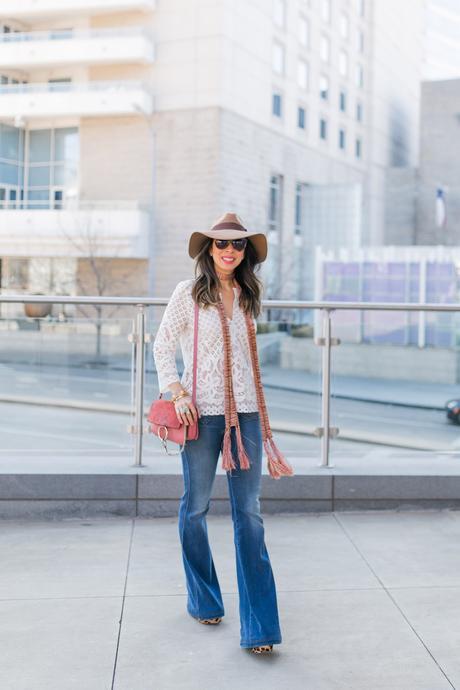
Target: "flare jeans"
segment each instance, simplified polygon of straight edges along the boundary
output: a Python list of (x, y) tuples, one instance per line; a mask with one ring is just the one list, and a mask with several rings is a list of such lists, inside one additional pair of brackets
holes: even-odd
[[(236, 469), (226, 473), (232, 514), (239, 599), (240, 631), (240, 647), (247, 647), (280, 643), (282, 638), (279, 623), (275, 582), (264, 538), (264, 528), (259, 499), (261, 481), (262, 441), (259, 416), (259, 412), (237, 413), (243, 442), (250, 461), (250, 470), (240, 470), (236, 446), (235, 427), (231, 429), (232, 454), (235, 459)], [(180, 502), (178, 523), (187, 588), (187, 612), (195, 618), (211, 618), (224, 615), (224, 605), (208, 539), (206, 516), (209, 509), (211, 493), (225, 428), (225, 415), (204, 415), (199, 418), (199, 438), (186, 444), (182, 456), (184, 491)]]

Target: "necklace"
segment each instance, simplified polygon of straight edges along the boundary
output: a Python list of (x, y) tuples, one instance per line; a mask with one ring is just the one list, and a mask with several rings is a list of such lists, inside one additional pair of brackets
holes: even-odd
[(220, 272), (216, 270), (216, 273), (219, 280), (222, 283), (228, 284), (233, 283), (234, 277), (234, 273), (230, 274), (231, 275), (227, 274), (221, 273)]

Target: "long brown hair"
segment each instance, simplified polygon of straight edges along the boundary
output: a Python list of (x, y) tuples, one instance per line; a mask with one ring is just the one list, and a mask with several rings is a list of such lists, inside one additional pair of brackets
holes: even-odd
[[(244, 258), (236, 268), (234, 274), (235, 279), (241, 288), (239, 303), (242, 310), (256, 318), (261, 313), (261, 301), (262, 283), (256, 274), (260, 265), (257, 259), (257, 254), (249, 239), (244, 252)], [(209, 237), (196, 257), (195, 270), (195, 281), (191, 291), (194, 301), (205, 308), (219, 303), (219, 292), (220, 284), (216, 272), (213, 259), (209, 252), (213, 239)]]

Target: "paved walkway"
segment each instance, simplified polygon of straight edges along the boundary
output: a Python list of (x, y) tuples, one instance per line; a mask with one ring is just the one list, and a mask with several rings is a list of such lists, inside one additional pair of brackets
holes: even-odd
[(78, 519), (59, 521), (3, 521), (0, 538), (3, 566), (0, 572), (0, 686), (2, 690), (252, 690), (282, 689), (301, 690), (438, 690), (460, 687), (460, 550), (460, 512), (451, 511), (381, 512), (265, 516), (266, 540), (276, 577), (283, 642), (271, 657), (259, 658), (239, 648), (239, 623), (232, 526), (229, 517), (208, 517), (209, 533), (227, 613), (220, 627), (202, 627), (185, 612), (185, 593), (176, 518), (144, 519)]

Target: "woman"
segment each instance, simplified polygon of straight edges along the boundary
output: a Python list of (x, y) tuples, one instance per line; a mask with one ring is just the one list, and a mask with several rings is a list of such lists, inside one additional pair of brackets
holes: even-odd
[[(187, 425), (198, 419), (199, 438), (186, 443), (182, 457), (185, 490), (179, 507), (179, 529), (188, 595), (187, 608), (189, 614), (203, 624), (219, 624), (224, 614), (224, 607), (207, 535), (206, 518), (219, 455), (222, 450), (222, 466), (227, 472), (235, 540), (240, 620), (240, 646), (256, 653), (271, 652), (281, 641), (275, 584), (265, 540), (259, 501), (261, 478), (262, 444), (267, 455), (270, 475), (275, 478), (292, 474), (292, 469), (275, 446), (269, 425), (261, 382), (255, 335), (255, 318), (260, 312), (261, 284), (254, 270), (267, 256), (267, 244), (265, 234), (247, 231), (236, 213), (226, 213), (206, 232), (193, 232), (189, 241), (189, 255), (196, 260), (195, 270), (196, 278), (178, 283), (165, 310), (154, 344), (154, 354), (160, 392), (172, 392), (177, 418)], [(192, 400), (194, 313), (195, 303), (199, 305), (196, 406)], [(180, 341), (185, 367), (180, 382), (175, 361), (176, 345)]]

